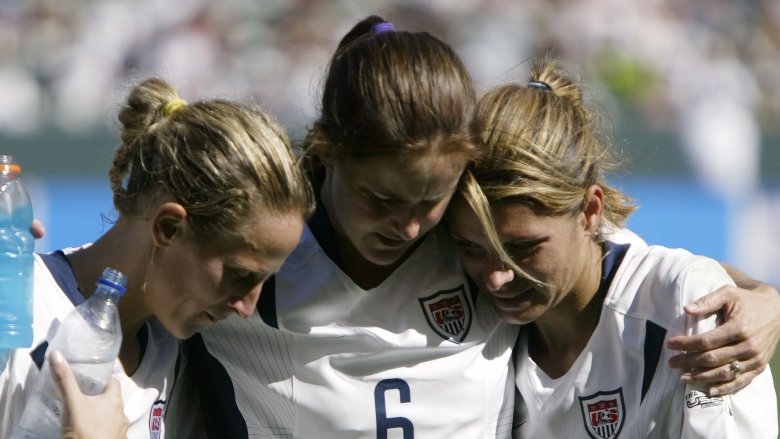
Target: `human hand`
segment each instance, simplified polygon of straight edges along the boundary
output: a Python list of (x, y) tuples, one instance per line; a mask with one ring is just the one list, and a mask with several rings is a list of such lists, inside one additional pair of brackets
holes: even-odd
[(32, 234), (35, 239), (41, 239), (45, 234), (45, 229), (41, 222), (38, 219), (34, 219), (30, 227), (30, 233)]
[[(693, 316), (706, 316), (721, 310), (725, 322), (707, 333), (672, 337), (667, 344), (668, 349), (686, 351), (669, 359), (669, 367), (686, 370), (682, 376), (682, 381), (690, 383), (711, 383), (710, 395), (721, 395), (735, 392), (746, 386), (760, 373), (764, 370), (774, 353), (780, 334), (780, 297), (775, 289), (765, 284), (761, 284), (751, 290), (747, 290), (732, 286), (725, 286), (685, 307), (686, 313)], [(740, 371), (736, 374), (731, 365), (737, 359)]]
[(98, 438), (102, 439), (125, 438), (130, 423), (124, 413), (119, 382), (115, 378), (111, 379), (102, 395), (88, 396), (82, 393), (67, 361), (57, 350), (49, 354), (49, 362), (54, 380), (61, 392), (64, 403), (64, 409), (62, 417), (62, 438), (73, 439), (85, 439)]

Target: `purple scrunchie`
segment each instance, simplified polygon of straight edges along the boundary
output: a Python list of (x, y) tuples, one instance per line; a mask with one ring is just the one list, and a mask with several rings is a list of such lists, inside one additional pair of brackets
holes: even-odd
[(395, 27), (392, 23), (388, 22), (381, 22), (383, 23), (378, 23), (374, 25), (371, 29), (371, 34), (376, 34), (384, 32), (388, 32), (395, 31)]

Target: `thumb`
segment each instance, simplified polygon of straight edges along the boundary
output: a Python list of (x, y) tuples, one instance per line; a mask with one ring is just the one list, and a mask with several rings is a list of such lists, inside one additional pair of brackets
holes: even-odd
[(70, 406), (72, 401), (81, 391), (70, 367), (64, 356), (58, 351), (54, 351), (49, 355), (48, 359), (52, 374), (53, 379), (60, 391), (66, 407)]
[(685, 305), (684, 309), (688, 314), (696, 316), (701, 316), (713, 313), (718, 311), (724, 307), (728, 301), (728, 297), (729, 287), (722, 287), (707, 295), (700, 298), (696, 301)]

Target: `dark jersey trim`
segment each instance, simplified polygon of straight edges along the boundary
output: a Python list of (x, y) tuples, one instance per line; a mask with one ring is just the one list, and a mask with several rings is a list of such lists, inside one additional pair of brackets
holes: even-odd
[[(41, 259), (62, 291), (75, 307), (86, 301), (78, 286), (72, 267), (62, 251), (61, 250), (48, 254), (37, 254)], [(45, 340), (29, 352), (33, 361), (40, 370), (43, 366), (46, 351), (49, 343)]]
[(644, 366), (642, 387), (640, 403), (643, 401), (651, 384), (660, 359), (663, 348), (663, 344), (667, 331), (662, 327), (648, 320), (645, 325), (644, 360), (645, 362)]

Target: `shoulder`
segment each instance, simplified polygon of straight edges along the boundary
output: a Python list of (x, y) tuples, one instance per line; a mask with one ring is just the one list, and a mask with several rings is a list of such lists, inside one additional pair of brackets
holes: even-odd
[(647, 243), (638, 235), (629, 229), (616, 227), (608, 223), (604, 228), (603, 232), (607, 240), (608, 240), (617, 244), (629, 244), (635, 248), (642, 248), (647, 247)]
[(666, 322), (665, 327), (671, 324), (671, 320), (684, 313), (683, 306), (727, 284), (733, 284), (721, 265), (712, 259), (703, 256), (695, 255), (684, 249), (672, 249), (660, 246), (648, 246), (636, 248), (632, 245), (625, 257), (610, 289), (606, 305), (614, 307), (624, 313), (651, 320), (659, 324)]

